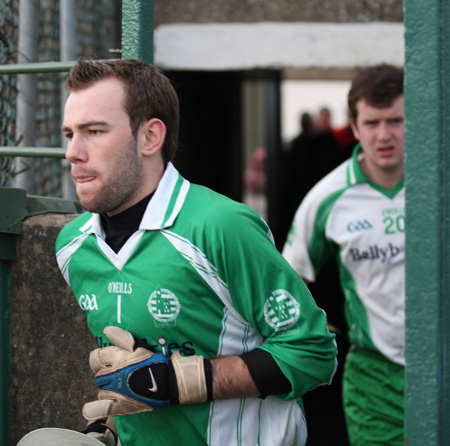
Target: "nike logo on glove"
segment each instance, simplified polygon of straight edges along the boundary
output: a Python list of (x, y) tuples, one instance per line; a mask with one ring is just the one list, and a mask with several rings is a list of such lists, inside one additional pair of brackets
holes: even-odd
[(147, 389), (152, 392), (156, 392), (158, 391), (158, 387), (154, 378), (151, 368), (149, 368), (150, 378), (151, 376), (152, 387), (150, 388)]

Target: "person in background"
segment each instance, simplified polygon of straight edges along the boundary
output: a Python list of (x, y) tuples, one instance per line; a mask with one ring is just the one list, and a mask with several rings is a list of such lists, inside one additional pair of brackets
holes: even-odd
[(327, 132), (331, 132), (332, 128), (332, 117), (330, 109), (327, 107), (321, 107), (318, 114), (315, 119), (315, 127), (317, 132), (320, 133)]
[(257, 147), (252, 152), (247, 162), (243, 177), (244, 191), (243, 198), (243, 202), (258, 213), (263, 219), (267, 220), (267, 199), (266, 195), (267, 181), (267, 173), (266, 169), (267, 159), (267, 150), (263, 147)]
[(87, 319), (88, 326), (99, 347), (90, 354), (90, 362), (99, 390), (99, 399), (84, 405), (83, 415), (89, 421), (88, 434), (93, 436), (110, 426), (113, 417), (122, 446), (173, 445), (304, 445), (308, 434), (300, 396), (317, 386), (330, 383), (336, 368), (336, 347), (333, 334), (328, 331), (325, 314), (318, 308), (304, 283), (275, 247), (270, 230), (262, 218), (248, 207), (183, 178), (172, 163), (177, 145), (179, 108), (177, 95), (169, 80), (154, 66), (133, 59), (89, 62), (81, 60), (70, 70), (66, 85), (70, 93), (65, 106), (62, 130), (68, 141), (66, 157), (71, 162), (71, 172), (80, 201), (86, 211), (61, 230), (56, 243), (57, 263)]
[(344, 161), (350, 157), (354, 147), (357, 143), (357, 140), (354, 135), (351, 125), (351, 119), (350, 112), (348, 112), (348, 122), (342, 127), (336, 128), (332, 130), (333, 137), (335, 141), (337, 149), (337, 163), (339, 164)]
[(327, 107), (322, 107), (316, 117), (307, 112), (303, 112), (300, 117), (300, 133), (287, 144), (287, 150), (281, 154), (279, 180), (279, 201), (282, 212), (278, 219), (280, 224), (276, 231), (276, 241), (280, 252), (286, 239), (292, 219), (298, 206), (310, 189), (337, 165), (337, 147), (331, 129), (331, 113)]
[(345, 312), (348, 328), (348, 336), (351, 346), (344, 365), (343, 386), (343, 399), (349, 437), (351, 445), (404, 445), (403, 414), (404, 410), (405, 320), (405, 222), (403, 69), (386, 64), (361, 69), (352, 82), (348, 98), (353, 133), (358, 142), (351, 157), (321, 180), (307, 195), (296, 212), (283, 252), (284, 257), (308, 284), (315, 281), (321, 268), (330, 257), (336, 257), (339, 267), (341, 285), (345, 298)]

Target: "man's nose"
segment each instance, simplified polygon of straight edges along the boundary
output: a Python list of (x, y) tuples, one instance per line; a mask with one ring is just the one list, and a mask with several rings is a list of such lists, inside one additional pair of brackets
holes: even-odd
[(71, 139), (68, 141), (66, 154), (66, 158), (69, 162), (73, 164), (73, 163), (85, 161), (87, 156), (86, 149), (83, 143), (82, 138), (78, 135), (73, 135)]
[(390, 140), (391, 136), (391, 134), (388, 123), (381, 121), (378, 128), (378, 133), (377, 135), (379, 140), (382, 141), (386, 141)]

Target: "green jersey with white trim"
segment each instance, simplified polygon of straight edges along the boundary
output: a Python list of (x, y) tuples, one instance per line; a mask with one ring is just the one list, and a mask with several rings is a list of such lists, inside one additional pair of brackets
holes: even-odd
[(303, 445), (306, 439), (306, 427), (301, 405), (301, 395), (318, 385), (330, 382), (336, 367), (336, 348), (333, 335), (327, 331), (325, 314), (317, 307), (303, 282), (275, 248), (269, 229), (263, 220), (247, 206), (235, 202), (204, 187), (190, 184), (170, 164), (146, 209), (138, 230), (127, 241), (117, 254), (105, 243), (99, 215), (86, 212), (64, 227), (56, 242), (57, 258), (61, 271), (87, 318), (88, 326), (100, 347), (111, 345), (102, 333), (105, 326), (115, 325), (131, 332), (136, 338), (145, 340), (156, 351), (169, 356), (177, 349), (183, 355), (200, 354), (207, 358), (240, 354), (259, 347), (270, 353), (292, 386), (291, 392), (263, 399), (255, 398), (233, 399), (187, 406), (172, 406), (152, 412), (115, 418), (122, 446), (138, 446), (151, 444), (222, 445)]
[(369, 182), (359, 165), (358, 157), (362, 155), (358, 144), (350, 158), (317, 183), (305, 198), (297, 211), (283, 251), (284, 256), (301, 277), (313, 282), (323, 263), (331, 256), (336, 256), (339, 265), (341, 286), (345, 297), (345, 314), (349, 329), (349, 340), (353, 345), (378, 351), (395, 363), (404, 365), (405, 329), (405, 200), (403, 179), (395, 188), (388, 190)]

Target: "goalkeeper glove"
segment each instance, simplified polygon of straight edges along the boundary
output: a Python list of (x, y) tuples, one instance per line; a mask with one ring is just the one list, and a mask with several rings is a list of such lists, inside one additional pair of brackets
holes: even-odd
[(169, 361), (162, 353), (154, 353), (149, 349), (147, 344), (137, 343), (130, 333), (118, 327), (111, 326), (105, 328), (104, 333), (115, 346), (93, 350), (90, 355), (90, 366), (96, 376), (96, 385), (100, 390), (98, 395), (99, 400), (85, 404), (83, 408), (83, 416), (88, 420), (93, 421), (109, 417), (151, 411), (171, 405), (182, 405), (200, 403), (212, 400), (212, 369), (210, 361), (196, 355), (184, 357), (178, 352), (173, 353)]

